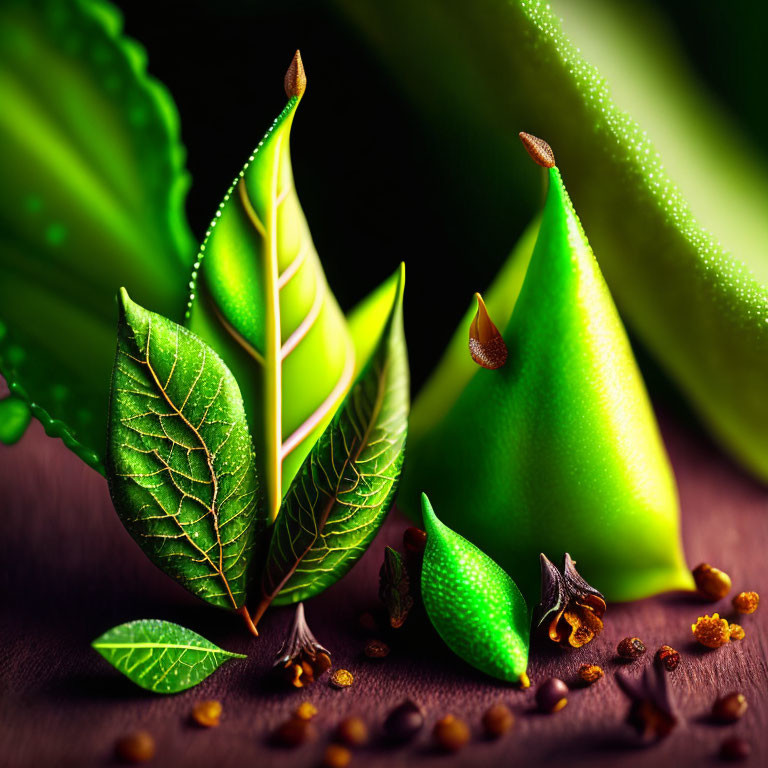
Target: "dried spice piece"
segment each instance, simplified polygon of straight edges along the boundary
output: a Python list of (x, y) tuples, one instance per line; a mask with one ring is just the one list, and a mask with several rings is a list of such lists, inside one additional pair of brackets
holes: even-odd
[(202, 727), (215, 727), (219, 725), (222, 712), (222, 705), (219, 701), (213, 700), (198, 701), (194, 706), (191, 715), (193, 721)]
[(303, 701), (297, 708), (294, 713), (294, 716), (299, 719), (308, 721), (314, 718), (317, 714), (318, 710), (310, 701)]
[(459, 751), (469, 742), (471, 734), (468, 725), (462, 720), (450, 714), (437, 721), (433, 730), (433, 738), (437, 747), (445, 752), (454, 753)]
[(543, 712), (550, 713), (558, 712), (566, 706), (568, 702), (567, 697), (569, 690), (567, 685), (561, 680), (557, 678), (550, 678), (539, 685), (536, 691), (535, 697), (538, 708)]
[(728, 621), (720, 618), (718, 612), (710, 616), (699, 617), (696, 623), (691, 625), (692, 631), (696, 639), (703, 645), (710, 648), (718, 648), (730, 641), (730, 629)]
[(282, 672), (290, 684), (297, 688), (301, 688), (311, 684), (331, 667), (330, 652), (318, 643), (306, 622), (303, 603), (298, 603), (289, 633), (274, 662), (274, 667)]
[(115, 748), (116, 757), (122, 762), (130, 764), (137, 764), (149, 761), (154, 757), (155, 751), (155, 741), (151, 734), (146, 731), (137, 731), (119, 739), (116, 743)]
[(667, 671), (673, 671), (678, 667), (681, 659), (679, 652), (667, 645), (662, 645), (656, 653), (656, 658)]
[(488, 315), (487, 309), (481, 295), (477, 292), (475, 296), (478, 305), (477, 312), (470, 326), (469, 335), (469, 348), (473, 361), (484, 368), (493, 370), (502, 367), (506, 362), (508, 355), (508, 350), (501, 334)]
[(306, 91), (307, 80), (302, 60), (299, 51), (297, 50), (285, 75), (284, 80), (284, 86), (287, 97), (300, 96)]
[(679, 721), (675, 712), (668, 685), (667, 676), (661, 664), (657, 662), (646, 667), (639, 678), (631, 678), (618, 671), (615, 676), (619, 687), (631, 702), (626, 722), (633, 727), (644, 741), (654, 741), (662, 739), (669, 735)]
[(379, 596), (386, 608), (389, 618), (390, 625), (394, 628), (402, 627), (414, 603), (411, 591), (410, 579), (405, 559), (400, 553), (390, 547), (385, 547), (384, 560), (379, 573), (380, 581)]
[(296, 747), (308, 742), (313, 741), (317, 738), (317, 730), (310, 721), (293, 717), (280, 724), (272, 734), (272, 741), (275, 745), (285, 747)]
[(511, 710), (505, 704), (497, 704), (490, 707), (484, 714), (482, 719), (482, 723), (485, 734), (490, 738), (499, 738), (510, 730), (514, 724), (514, 716)]
[(390, 647), (385, 642), (378, 640), (371, 640), (366, 643), (364, 651), (366, 657), (373, 659), (379, 659), (384, 658), (390, 654)]
[(634, 660), (646, 653), (646, 647), (642, 641), (636, 637), (626, 637), (617, 645), (617, 653), (621, 658)]
[(350, 750), (343, 746), (336, 744), (329, 744), (324, 753), (322, 764), (323, 768), (346, 768), (350, 763), (352, 756)]
[(733, 598), (732, 603), (735, 610), (743, 614), (750, 614), (755, 612), (759, 605), (759, 596), (757, 592), (751, 591), (749, 592), (741, 592)]
[(349, 670), (339, 668), (335, 670), (331, 675), (330, 682), (333, 687), (340, 689), (350, 687), (354, 681), (354, 676)]
[(348, 747), (360, 747), (366, 745), (369, 739), (368, 729), (364, 721), (358, 717), (348, 717), (341, 721), (338, 726), (336, 733), (336, 738)]
[(426, 544), (426, 532), (416, 527), (408, 527), (403, 534), (403, 545), (407, 553), (415, 555), (419, 555), (423, 554)]
[(548, 635), (551, 640), (565, 646), (581, 648), (595, 638), (603, 629), (602, 617), (606, 609), (606, 604), (602, 594), (592, 587), (580, 576), (569, 554), (565, 552), (562, 572), (544, 554), (540, 554), (541, 574), (541, 602), (536, 608), (534, 622), (538, 627), (547, 622)]
[(742, 626), (734, 623), (730, 623), (729, 627), (730, 637), (731, 640), (743, 640), (745, 636), (745, 632)]
[(723, 598), (730, 592), (732, 585), (731, 580), (728, 574), (706, 563), (702, 563), (695, 568), (692, 572), (696, 586), (700, 593), (707, 598), (713, 601), (719, 600)]
[(554, 154), (550, 146), (546, 141), (527, 132), (519, 132), (519, 137), (532, 159), (541, 166), (547, 168), (553, 168), (556, 164)]
[(751, 753), (751, 745), (745, 740), (738, 737), (732, 737), (724, 741), (721, 746), (719, 754), (720, 758), (724, 760), (733, 762), (744, 761), (748, 759)]
[(413, 739), (424, 726), (424, 712), (418, 704), (411, 700), (407, 700), (390, 712), (384, 723), (384, 731), (392, 742), (403, 743)]
[(715, 721), (722, 723), (732, 723), (737, 721), (746, 713), (748, 706), (746, 698), (743, 694), (737, 692), (733, 692), (715, 701), (712, 710), (712, 716)]
[(592, 664), (583, 664), (579, 670), (579, 678), (586, 683), (591, 684), (604, 677), (604, 671), (600, 666)]

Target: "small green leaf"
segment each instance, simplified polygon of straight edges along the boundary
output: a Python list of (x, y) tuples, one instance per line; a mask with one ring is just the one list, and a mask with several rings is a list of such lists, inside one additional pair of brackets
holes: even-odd
[(263, 522), (258, 510), (258, 484), (251, 442), (237, 383), (220, 358), (194, 334), (176, 324), (133, 303), (123, 289), (112, 390), (108, 452), (108, 477), (114, 505), (126, 527), (154, 562), (193, 593), (212, 604), (238, 610), (244, 605), (249, 562), (258, 528)]
[(122, 624), (109, 630), (91, 644), (108, 662), (140, 687), (157, 693), (170, 694), (190, 688), (200, 683), (229, 659), (246, 659), (245, 655), (225, 651), (198, 634), (178, 624), (154, 619), (143, 619)]
[(460, 657), (483, 672), (494, 677), (528, 686), (527, 669), (529, 638), (529, 618), (526, 603), (519, 589), (504, 570), (474, 545), (444, 525), (438, 520), (426, 495), (422, 494), (422, 512), (427, 538), (422, 571), (422, 596), (425, 608), (433, 625), (448, 646)]
[(30, 407), (25, 400), (12, 396), (0, 400), (0, 443), (10, 445), (18, 441), (23, 435), (31, 419)]
[(255, 621), (274, 599), (279, 604), (298, 602), (317, 594), (343, 576), (359, 558), (375, 535), (391, 505), (399, 479), (407, 428), (409, 401), (408, 368), (402, 321), (403, 267), (386, 284), (390, 299), (390, 310), (384, 329), (377, 334), (378, 342), (371, 357), (330, 424), (316, 444), (287, 493), (274, 528), (262, 580), (262, 601), (256, 611)]

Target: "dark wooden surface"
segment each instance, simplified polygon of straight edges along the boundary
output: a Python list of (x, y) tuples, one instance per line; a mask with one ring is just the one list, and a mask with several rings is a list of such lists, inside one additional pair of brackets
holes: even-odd
[[(702, 613), (729, 609), (728, 601), (713, 606), (689, 595), (672, 595), (609, 608), (605, 633), (582, 652), (563, 652), (538, 641), (533, 647), (530, 674), (534, 683), (552, 674), (572, 682), (581, 662), (603, 664), (608, 676), (592, 688), (573, 690), (567, 708), (552, 717), (534, 713), (531, 695), (488, 680), (451, 656), (428, 627), (390, 636), (393, 653), (381, 662), (366, 661), (361, 652), (366, 637), (356, 625), (359, 612), (377, 607), (377, 573), (385, 543), (396, 545), (406, 522), (394, 515), (359, 565), (341, 582), (307, 605), (307, 617), (319, 640), (332, 651), (335, 665), (348, 668), (357, 676), (354, 687), (339, 692), (322, 680), (304, 693), (275, 688), (265, 674), (290, 619), (291, 609), (275, 609), (265, 618), (260, 639), (249, 638), (237, 618), (198, 603), (146, 561), (114, 515), (104, 480), (34, 427), (15, 448), (0, 447), (0, 574), (2, 591), (0, 661), (0, 766), (95, 766), (111, 764), (114, 739), (133, 729), (146, 728), (156, 736), (158, 766), (317, 766), (330, 731), (342, 716), (355, 713), (368, 719), (376, 739), (354, 759), (357, 766), (412, 765), (702, 766), (717, 764), (718, 745), (729, 735), (742, 735), (752, 742), (754, 766), (768, 764), (766, 655), (768, 602), (754, 615), (743, 619), (747, 639), (710, 652), (693, 644), (689, 625)], [(738, 471), (701, 437), (667, 418), (662, 427), (678, 479), (683, 508), (686, 551), (691, 566), (705, 559), (731, 573), (735, 589), (764, 589), (768, 535), (768, 491)], [(145, 616), (180, 621), (226, 648), (249, 654), (247, 661), (229, 663), (196, 689), (166, 698), (138, 690), (113, 670), (88, 646), (92, 639), (116, 623)], [(650, 648), (648, 656), (626, 668), (638, 673), (658, 645), (668, 643), (683, 653), (682, 665), (669, 679), (684, 722), (662, 745), (639, 749), (623, 722), (627, 707), (612, 677), (619, 666), (612, 653), (618, 640), (628, 634), (640, 636)], [(390, 749), (376, 735), (385, 712), (409, 695), (428, 710), (427, 728), (418, 740), (408, 748)], [(291, 752), (268, 746), (269, 732), (305, 698), (317, 705), (319, 741)], [(474, 742), (457, 756), (445, 757), (432, 751), (428, 731), (438, 717), (451, 712), (471, 722)], [(497, 700), (509, 703), (518, 716), (515, 730), (499, 743), (483, 741), (478, 722), (485, 708)], [(734, 690), (745, 692), (750, 708), (741, 722), (729, 727), (711, 725), (706, 716), (715, 696)], [(199, 698), (219, 698), (225, 711), (220, 728), (206, 732), (188, 724), (189, 709)]]

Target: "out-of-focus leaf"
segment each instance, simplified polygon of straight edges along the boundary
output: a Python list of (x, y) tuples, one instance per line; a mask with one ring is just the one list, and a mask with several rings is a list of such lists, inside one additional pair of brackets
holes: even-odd
[(0, 251), (0, 318), (6, 332), (0, 334), (0, 370), (14, 393), (27, 401), (50, 435), (61, 437), (67, 446), (100, 471), (105, 441), (110, 369), (113, 355), (114, 293), (117, 286), (128, 285), (140, 301), (173, 318), (183, 313), (185, 277), (195, 249), (184, 219), (183, 204), (188, 182), (174, 105), (164, 89), (146, 74), (144, 50), (122, 35), (119, 11), (103, 0), (9, 0), (0, 6)]
[(123, 290), (110, 413), (108, 456), (108, 476), (113, 502), (122, 521), (148, 556), (160, 567), (197, 596), (217, 606), (238, 610), (244, 605), (249, 565), (257, 532), (263, 521), (259, 518), (257, 477), (250, 437), (237, 383), (216, 353), (190, 331), (133, 303)]
[(10, 445), (18, 441), (23, 435), (31, 419), (30, 407), (26, 401), (14, 396), (9, 396), (0, 400), (0, 443)]

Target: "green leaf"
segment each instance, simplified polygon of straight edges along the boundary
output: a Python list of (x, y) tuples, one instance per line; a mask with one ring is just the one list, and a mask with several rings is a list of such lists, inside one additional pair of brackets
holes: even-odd
[(124, 524), (151, 560), (193, 593), (213, 605), (238, 610), (244, 605), (249, 563), (258, 531), (264, 522), (259, 515), (259, 489), (249, 433), (237, 383), (216, 353), (190, 331), (133, 303), (123, 289), (112, 390), (108, 452), (108, 477), (114, 505)]
[(262, 579), (262, 598), (254, 619), (258, 620), (270, 603), (285, 604), (301, 601), (317, 594), (343, 576), (363, 553), (377, 532), (393, 501), (401, 469), (407, 429), (409, 388), (408, 367), (402, 322), (403, 267), (388, 280), (380, 296), (390, 296), (390, 313), (371, 357), (330, 424), (312, 450), (286, 495), (273, 531)]
[(106, 660), (138, 686), (157, 693), (171, 694), (193, 687), (204, 680), (229, 659), (245, 659), (245, 655), (225, 651), (198, 634), (178, 624), (154, 619), (143, 619), (122, 624), (111, 629), (93, 641), (92, 645)]
[[(265, 489), (268, 511), (272, 519), (276, 518), (283, 495), (308, 453), (333, 416), (354, 378), (355, 353), (345, 320), (326, 281), (294, 186), (289, 147), (290, 128), (303, 91), (290, 92), (288, 102), (224, 198), (203, 244), (193, 277), (194, 283), (187, 325), (219, 352), (240, 383)], [(302, 67), (297, 55), (291, 70)]]
[(423, 517), (427, 538), (422, 571), (422, 597), (426, 611), (435, 628), (451, 650), (474, 667), (494, 677), (528, 686), (527, 668), (530, 624), (526, 603), (519, 589), (506, 572), (495, 562), (470, 542), (447, 527), (438, 520), (426, 495), (422, 493), (421, 500)]
[(30, 421), (31, 413), (27, 402), (17, 397), (10, 396), (0, 400), (0, 443), (10, 445), (18, 441), (23, 435)]
[(138, 299), (170, 317), (181, 317), (186, 279), (195, 248), (184, 218), (184, 199), (188, 183), (175, 108), (165, 90), (146, 73), (146, 55), (136, 43), (122, 36), (120, 12), (103, 0), (9, 0), (0, 6), (0, 163), (0, 333), (0, 369), (15, 395), (27, 400), (49, 434), (62, 438), (65, 444), (101, 472), (105, 441), (109, 382), (114, 346), (114, 289), (127, 284)]

